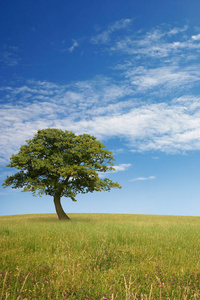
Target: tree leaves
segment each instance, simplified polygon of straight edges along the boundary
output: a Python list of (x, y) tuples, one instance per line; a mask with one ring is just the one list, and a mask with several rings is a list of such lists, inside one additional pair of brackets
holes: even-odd
[(19, 153), (11, 156), (9, 167), (13, 167), (21, 171), (7, 178), (3, 185), (5, 187), (10, 185), (14, 188), (23, 188), (23, 191), (30, 191), (35, 195), (37, 191), (39, 195), (44, 194), (54, 196), (56, 192), (61, 196), (69, 197), (76, 202), (75, 196), (79, 193), (84, 193), (96, 191), (108, 191), (112, 188), (121, 188), (118, 183), (113, 182), (107, 178), (103, 179), (99, 179), (99, 173), (109, 170), (113, 170), (113, 162), (112, 152), (105, 150), (105, 146), (93, 136), (86, 134), (76, 136), (73, 132), (56, 129), (51, 129), (47, 129), (39, 130), (35, 136), (31, 139), (26, 141), (26, 145), (21, 146)]

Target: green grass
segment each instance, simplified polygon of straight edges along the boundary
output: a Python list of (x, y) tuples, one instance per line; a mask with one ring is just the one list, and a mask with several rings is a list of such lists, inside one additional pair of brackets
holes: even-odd
[(142, 299), (200, 299), (200, 217), (183, 217), (136, 215), (88, 214), (70, 214), (71, 222), (58, 221), (56, 215), (50, 214), (48, 215), (32, 215), (6, 216), (0, 217), (0, 300), (9, 299), (101, 299), (117, 299), (121, 300)]

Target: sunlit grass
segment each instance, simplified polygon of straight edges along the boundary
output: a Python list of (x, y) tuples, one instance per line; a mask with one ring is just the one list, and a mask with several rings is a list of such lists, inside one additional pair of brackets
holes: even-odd
[(200, 299), (200, 217), (181, 217), (159, 216), (98, 214), (70, 214), (71, 222), (58, 221), (56, 215), (43, 215), (5, 216), (0, 218), (0, 299), (118, 299)]

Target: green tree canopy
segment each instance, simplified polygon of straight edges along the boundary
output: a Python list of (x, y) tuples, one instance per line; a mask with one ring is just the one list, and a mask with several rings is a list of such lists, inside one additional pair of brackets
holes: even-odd
[(31, 191), (34, 195), (38, 194), (40, 195), (44, 194), (53, 196), (56, 210), (59, 219), (69, 219), (62, 208), (60, 200), (63, 196), (68, 197), (75, 201), (75, 198), (78, 193), (86, 193), (96, 191), (110, 191), (111, 188), (121, 188), (119, 184), (108, 179), (109, 178), (100, 179), (99, 172), (105, 172), (109, 170), (114, 170), (112, 152), (104, 149), (105, 146), (93, 136), (86, 134), (80, 135), (76, 135), (72, 132), (68, 131), (64, 131), (57, 129), (49, 128), (47, 129), (39, 130), (32, 139), (26, 141), (27, 145), (22, 145), (19, 152), (15, 155), (11, 155), (10, 162), (7, 167), (15, 168), (21, 171), (13, 175), (7, 177), (3, 185), (5, 187), (10, 185), (14, 188), (22, 188), (22, 191)]

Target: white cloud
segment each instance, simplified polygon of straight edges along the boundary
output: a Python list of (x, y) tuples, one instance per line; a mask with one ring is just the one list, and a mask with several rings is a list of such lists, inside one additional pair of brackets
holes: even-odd
[(130, 19), (122, 19), (118, 21), (117, 21), (112, 25), (109, 27), (104, 31), (97, 35), (92, 37), (91, 40), (92, 43), (97, 44), (102, 43), (102, 44), (106, 43), (110, 41), (110, 37), (113, 32), (123, 29), (125, 29), (131, 24), (132, 20)]
[(170, 36), (171, 35), (175, 35), (179, 33), (184, 32), (188, 29), (188, 26), (186, 25), (182, 28), (178, 28), (176, 27), (169, 30), (168, 35)]
[[(179, 60), (188, 59), (188, 51), (193, 51), (195, 56), (197, 54), (194, 52), (200, 49), (200, 44), (194, 41), (199, 39), (199, 35), (194, 36), (190, 37), (186, 37), (185, 35), (179, 36), (179, 40), (175, 39), (176, 38), (176, 34), (180, 34), (187, 30), (187, 25), (182, 28), (171, 28), (169, 31), (168, 29), (159, 27), (148, 32), (143, 34), (140, 32), (121, 37), (115, 40), (114, 44), (110, 47), (109, 51), (119, 53), (127, 54), (132, 56), (136, 59), (140, 60), (146, 57), (150, 57), (154, 59), (158, 59), (160, 58), (165, 59), (170, 58), (173, 54), (173, 59)], [(173, 39), (169, 39), (172, 35)]]
[(73, 52), (75, 48), (76, 48), (80, 45), (79, 44), (76, 40), (73, 40), (73, 43), (71, 47), (69, 48), (68, 49), (69, 52)]
[[(0, 91), (2, 103), (0, 111), (1, 124), (0, 129), (1, 133), (0, 146), (0, 163), (6, 164), (10, 156), (18, 150), (20, 145), (24, 143), (25, 139), (30, 138), (40, 129), (49, 127), (60, 128), (64, 130), (71, 130), (77, 133), (89, 133), (102, 140), (115, 137), (120, 138), (121, 142), (117, 147), (124, 148), (123, 142), (130, 147), (131, 151), (158, 151), (171, 153), (200, 150), (200, 107), (199, 82), (200, 78), (199, 53), (195, 47), (200, 47), (194, 38), (181, 37), (181, 32), (185, 34), (184, 28), (173, 28), (166, 30), (158, 28), (140, 36), (127, 36), (122, 39), (118, 38), (118, 43), (121, 43), (121, 50), (116, 48), (117, 41), (114, 46), (116, 51), (123, 51), (129, 54), (113, 71), (113, 77), (97, 76), (89, 80), (79, 81), (64, 85), (43, 81), (30, 80), (16, 87), (12, 86), (1, 87)], [(111, 39), (111, 34), (122, 28), (127, 28), (132, 21), (128, 19), (116, 23), (107, 30), (107, 40)], [(124, 170), (127, 166), (123, 164), (117, 167), (116, 171)], [(194, 58), (194, 63), (186, 61), (189, 56)], [(152, 55), (157, 47), (158, 53), (153, 57), (147, 57)], [(156, 55), (157, 62), (153, 61)], [(176, 40), (177, 34), (180, 40)]]
[(130, 165), (132, 164), (118, 164), (120, 165), (115, 165), (114, 168), (116, 170), (110, 171), (105, 172), (107, 173), (99, 173), (99, 177), (102, 177), (100, 178), (107, 176), (109, 174), (117, 173), (118, 172), (125, 171), (132, 166)]
[(114, 166), (115, 170), (115, 172), (124, 171), (125, 171), (132, 165), (130, 164), (122, 164)]
[(131, 146), (133, 151), (144, 151), (159, 150), (165, 152), (177, 152), (191, 150), (196, 150), (200, 149), (200, 98), (196, 98), (191, 101), (191, 97), (183, 97), (188, 100), (185, 104), (181, 103), (181, 99), (175, 99), (171, 104), (163, 103), (158, 103), (146, 105), (142, 105), (138, 108), (134, 108), (129, 112), (119, 115), (94, 117), (90, 120), (81, 120), (74, 125), (73, 129), (79, 132), (82, 131), (95, 135), (102, 139), (115, 136), (127, 139)]
[(200, 34), (199, 34), (192, 36), (192, 39), (196, 41), (200, 40)]
[(166, 89), (176, 88), (181, 86), (185, 86), (192, 83), (192, 84), (200, 80), (200, 71), (199, 66), (195, 66), (179, 68), (181, 67), (173, 65), (171, 66), (166, 66), (152, 69), (148, 68), (140, 67), (135, 69), (130, 66), (126, 72), (126, 77), (130, 79), (131, 83), (132, 84), (138, 87), (139, 90), (142, 91), (148, 89), (165, 85)]
[[(92, 82), (80, 82), (75, 85), (67, 86), (52, 85), (49, 83), (33, 82), (27, 87), (12, 89), (4, 88), (10, 101), (6, 104), (2, 105), (0, 113), (1, 123), (0, 156), (3, 164), (7, 162), (9, 157), (18, 150), (20, 145), (27, 139), (32, 137), (36, 133), (38, 129), (50, 127), (59, 128), (66, 130), (71, 130), (77, 133), (88, 133), (96, 136), (102, 140), (113, 137), (119, 137), (128, 142), (131, 150), (141, 152), (154, 150), (168, 153), (189, 151), (192, 150), (200, 150), (200, 97), (187, 95), (173, 99), (167, 102), (164, 101), (152, 103), (148, 101), (146, 102), (133, 97), (130, 91), (126, 92), (122, 85), (121, 98), (113, 92), (113, 83), (104, 77), (104, 83)], [(27, 101), (27, 93), (33, 95), (34, 102)], [(109, 91), (110, 86), (110, 97), (108, 97), (108, 103), (104, 95), (105, 90)], [(49, 101), (42, 101), (40, 97), (44, 95), (44, 90)], [(126, 95), (130, 97), (128, 101), (118, 101)], [(119, 169), (124, 167), (124, 164), (116, 168)], [(17, 105), (12, 104), (17, 100)]]
[(148, 177), (138, 177), (130, 180), (131, 182), (138, 181), (146, 181), (156, 179), (156, 177), (154, 176), (150, 176)]

